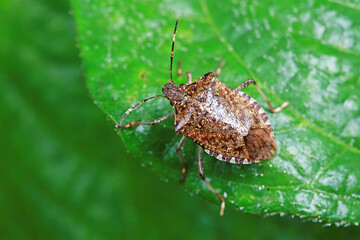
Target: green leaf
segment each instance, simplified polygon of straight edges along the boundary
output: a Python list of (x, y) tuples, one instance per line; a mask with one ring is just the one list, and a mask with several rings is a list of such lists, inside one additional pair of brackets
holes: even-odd
[[(348, 1), (299, 2), (283, 1), (234, 1), (227, 3), (219, 1), (192, 1), (172, 2), (166, 1), (126, 2), (73, 0), (82, 54), (86, 69), (86, 83), (95, 102), (115, 123), (131, 105), (145, 98), (161, 93), (162, 86), (169, 81), (169, 58), (174, 23), (178, 17), (179, 22), (174, 55), (175, 61), (184, 60), (183, 69), (192, 72), (194, 80), (209, 71), (214, 71), (222, 59), (226, 61), (220, 77), (221, 81), (234, 88), (250, 77), (256, 80), (274, 105), (289, 101), (291, 106), (280, 113), (268, 115), (274, 127), (279, 153), (273, 160), (247, 166), (224, 163), (204, 154), (205, 175), (210, 182), (226, 199), (227, 205), (250, 213), (279, 214), (289, 214), (337, 224), (359, 223), (360, 219), (360, 169), (357, 164), (360, 159), (360, 135), (359, 76), (360, 54), (359, 3)], [(155, 126), (142, 126), (120, 132), (127, 147), (137, 159), (169, 181), (175, 182), (179, 180), (181, 168), (175, 152), (180, 136), (174, 133), (173, 120), (169, 120)], [(195, 144), (189, 140), (184, 143), (183, 156), (188, 167), (184, 188), (214, 202), (219, 203), (198, 176)], [(171, 112), (172, 108), (165, 99), (155, 99), (142, 105), (130, 114), (126, 121), (149, 121)], [(249, 86), (245, 91), (257, 100), (261, 105), (266, 106), (254, 87)], [(175, 83), (186, 83), (185, 77), (175, 77)]]

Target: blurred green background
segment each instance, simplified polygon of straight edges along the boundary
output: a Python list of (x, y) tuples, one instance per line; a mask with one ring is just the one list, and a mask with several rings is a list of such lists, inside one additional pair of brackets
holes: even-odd
[(157, 175), (140, 166), (140, 162), (134, 159), (127, 152), (113, 128), (113, 124), (106, 120), (105, 116), (92, 102), (86, 88), (78, 49), (76, 45), (76, 30), (69, 3), (65, 1), (32, 1), (7, 0), (1, 1), (0, 24), (1, 35), (0, 42), (1, 55), (0, 88), (0, 119), (1, 123), (0, 132), (0, 239), (210, 239), (354, 239), (360, 236), (358, 227), (352, 226), (344, 228), (324, 227), (320, 223), (303, 222), (303, 220), (277, 216), (267, 218), (241, 213), (228, 208), (224, 218), (218, 217), (218, 206), (210, 204), (197, 197), (191, 197), (178, 186), (160, 181)]

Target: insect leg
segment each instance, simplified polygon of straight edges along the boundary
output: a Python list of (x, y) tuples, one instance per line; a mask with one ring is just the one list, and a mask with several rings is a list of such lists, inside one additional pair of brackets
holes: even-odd
[(184, 75), (184, 73), (182, 73), (182, 63), (183, 63), (180, 59), (178, 62), (178, 67), (177, 72), (178, 76)]
[(240, 91), (252, 83), (254, 83), (256, 86), (256, 84), (255, 80), (251, 79), (248, 79), (235, 89), (235, 91)]
[(189, 72), (185, 73), (187, 74), (187, 80), (188, 84), (191, 84), (192, 82), (192, 74)]
[(220, 215), (221, 216), (223, 216), (225, 207), (225, 201), (224, 197), (219, 194), (205, 178), (204, 175), (203, 165), (202, 158), (202, 149), (199, 145), (198, 147), (198, 166), (199, 174), (201, 178), (205, 183), (209, 189), (213, 192), (220, 201), (221, 202)]
[(181, 59), (178, 63), (178, 68), (177, 72), (178, 76), (181, 76), (186, 74), (187, 76), (187, 80), (188, 84), (191, 84), (192, 82), (192, 74), (188, 71), (185, 73), (182, 72), (182, 62)]
[(186, 138), (187, 137), (183, 136), (182, 137), (179, 143), (178, 144), (176, 151), (177, 154), (179, 159), (182, 166), (181, 176), (180, 179), (180, 183), (183, 184), (184, 182), (186, 170), (186, 166), (180, 153), (180, 151)]
[(121, 123), (116, 124), (115, 128), (121, 128), (123, 129), (140, 125), (155, 125), (173, 116), (174, 116), (174, 112), (172, 112), (159, 118), (154, 120), (155, 121), (149, 122), (131, 122), (125, 125), (120, 125)]
[(289, 102), (285, 101), (287, 102), (282, 103), (282, 105), (276, 108), (273, 108), (272, 104), (270, 102), (262, 91), (253, 79), (249, 79), (247, 80), (235, 89), (235, 91), (240, 91), (252, 83), (253, 83), (260, 94), (267, 103), (270, 109), (270, 112), (275, 113), (280, 112), (281, 110), (289, 105)]
[(130, 122), (129, 124), (125, 125), (121, 125), (127, 115), (137, 107), (143, 103), (154, 98), (161, 97), (165, 97), (165, 95), (155, 95), (155, 96), (145, 99), (135, 104), (125, 112), (121, 119), (115, 126), (115, 128), (128, 128), (133, 126), (142, 125), (154, 125), (159, 123), (169, 118), (174, 115), (174, 112), (173, 112), (151, 122)]
[(218, 68), (216, 69), (215, 76), (219, 76), (221, 72), (221, 70), (225, 63), (224, 59), (223, 62), (222, 60)]

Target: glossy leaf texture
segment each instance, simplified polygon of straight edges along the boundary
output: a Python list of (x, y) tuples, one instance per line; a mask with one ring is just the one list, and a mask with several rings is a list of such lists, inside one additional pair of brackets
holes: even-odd
[[(360, 27), (360, 3), (353, 1), (317, 1), (307, 0), (299, 2), (283, 1), (183, 1), (179, 2), (163, 1), (95, 1), (73, 0), (81, 50), (86, 71), (86, 83), (95, 102), (115, 123), (131, 105), (145, 98), (161, 93), (162, 86), (169, 80), (170, 50), (174, 25), (177, 18), (179, 22), (174, 55), (174, 73), (179, 59), (183, 61), (183, 70), (192, 72), (194, 79), (216, 69), (222, 59), (226, 62), (219, 79), (233, 89), (249, 78), (255, 79), (275, 106), (289, 100), (291, 106), (280, 113), (268, 115), (273, 125), (279, 152), (275, 159), (250, 166), (224, 163), (204, 154), (205, 176), (220, 193), (225, 196), (227, 205), (251, 213), (271, 215), (276, 214), (288, 214), (337, 225), (356, 224), (360, 221), (360, 166), (360, 98), (359, 93), (360, 77)], [(181, 137), (174, 132), (173, 118), (155, 126), (141, 126), (119, 132), (134, 157), (169, 181), (177, 183), (180, 176), (180, 165), (176, 155), (176, 147)], [(191, 193), (201, 196), (217, 204), (217, 200), (199, 178), (197, 170), (196, 145), (187, 139), (182, 153), (188, 168), (184, 188)], [(155, 99), (142, 105), (130, 114), (126, 121), (150, 121), (174, 110), (166, 99)], [(268, 111), (265, 103), (253, 86), (249, 86), (245, 91), (254, 98)], [(186, 77), (174, 77), (176, 84), (186, 83)]]

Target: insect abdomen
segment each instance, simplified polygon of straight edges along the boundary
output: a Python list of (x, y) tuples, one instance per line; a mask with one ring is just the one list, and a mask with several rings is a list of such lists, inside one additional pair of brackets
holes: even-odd
[(209, 154), (209, 155), (214, 157), (222, 161), (223, 161), (235, 164), (251, 164), (255, 162), (259, 162), (260, 160), (249, 159), (241, 157), (233, 157), (221, 154), (215, 152), (204, 148), (204, 151)]
[[(271, 159), (275, 157), (277, 153), (277, 148), (274, 139), (267, 129), (261, 128), (257, 128), (253, 129), (250, 129), (248, 135), (243, 137), (244, 144), (239, 152), (240, 153), (234, 153), (238, 155), (229, 156), (225, 154), (221, 154), (215, 151), (204, 148), (205, 152), (214, 157), (222, 161), (228, 162), (236, 164), (250, 164), (255, 162), (259, 162), (265, 160)], [(243, 156), (239, 156), (239, 154)]]
[(262, 128), (253, 128), (249, 130), (249, 134), (248, 135), (244, 137), (244, 140), (247, 150), (250, 159), (259, 159), (263, 160), (267, 159), (271, 159), (275, 157), (277, 153), (277, 149), (275, 141), (268, 129)]

